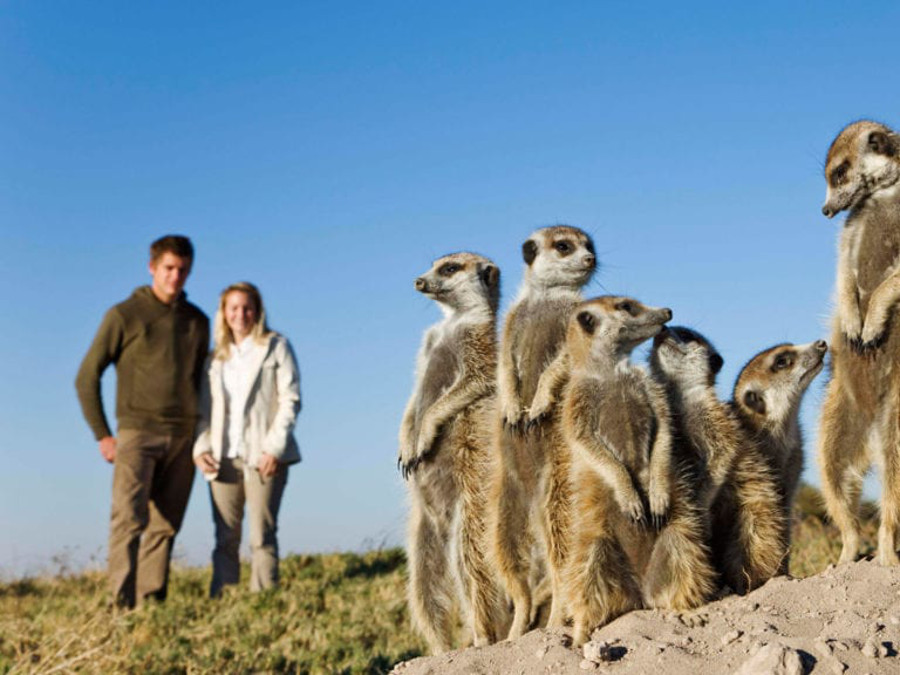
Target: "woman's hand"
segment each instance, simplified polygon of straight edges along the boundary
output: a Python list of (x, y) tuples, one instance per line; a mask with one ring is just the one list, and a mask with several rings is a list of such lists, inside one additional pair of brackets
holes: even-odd
[(211, 452), (206, 452), (194, 458), (194, 462), (201, 472), (205, 474), (212, 474), (218, 472), (219, 466)]
[(264, 478), (268, 478), (274, 476), (278, 467), (278, 460), (273, 456), (263, 452), (260, 457), (257, 468), (260, 475)]

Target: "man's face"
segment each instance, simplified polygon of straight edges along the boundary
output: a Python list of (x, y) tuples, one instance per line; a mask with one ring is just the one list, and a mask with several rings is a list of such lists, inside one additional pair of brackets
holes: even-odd
[(157, 298), (166, 303), (172, 303), (181, 293), (191, 269), (191, 262), (189, 258), (182, 257), (170, 252), (165, 252), (157, 260), (150, 263), (149, 270), (152, 276), (152, 289)]

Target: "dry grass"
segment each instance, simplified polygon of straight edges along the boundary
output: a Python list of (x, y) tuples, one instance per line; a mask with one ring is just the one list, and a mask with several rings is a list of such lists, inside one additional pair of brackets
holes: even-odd
[[(290, 556), (282, 561), (282, 586), (279, 591), (251, 594), (245, 587), (230, 589), (219, 601), (207, 598), (210, 569), (187, 568), (174, 570), (169, 600), (129, 613), (109, 608), (105, 576), (100, 572), (30, 579), (0, 585), (0, 673), (132, 672), (155, 673), (385, 673), (397, 662), (424, 653), (424, 644), (411, 632), (405, 604), (405, 558), (401, 549), (365, 553)], [(826, 522), (818, 491), (805, 485), (797, 497), (791, 567), (793, 576), (804, 577), (821, 571), (838, 557), (840, 545), (836, 529)], [(864, 545), (872, 552), (877, 523), (872, 505), (865, 508)]]
[(0, 586), (0, 672), (31, 673), (87, 672), (206, 673), (288, 672), (293, 673), (384, 673), (396, 662), (421, 654), (424, 646), (409, 630), (404, 591), (404, 555), (399, 549), (370, 553), (290, 556), (282, 561), (282, 588), (278, 591), (252, 594), (244, 588), (231, 589), (219, 600), (208, 599), (209, 569), (176, 569), (168, 600), (129, 613), (110, 609), (104, 574), (95, 572), (74, 576), (24, 580)]

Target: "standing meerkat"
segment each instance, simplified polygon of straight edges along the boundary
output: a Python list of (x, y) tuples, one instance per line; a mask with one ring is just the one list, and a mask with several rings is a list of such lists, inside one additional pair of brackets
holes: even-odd
[[(812, 380), (823, 368), (827, 345), (823, 339), (803, 345), (780, 344), (760, 352), (745, 365), (735, 382), (732, 405), (747, 438), (765, 455), (778, 481), (781, 510), (787, 526), (787, 545), (789, 551), (790, 537), (791, 509), (803, 466), (803, 442), (799, 419), (799, 411), (802, 398)], [(780, 571), (786, 574), (788, 567), (788, 554), (786, 550)]]
[(456, 253), (437, 259), (428, 272), (415, 280), (415, 289), (438, 302), (445, 318), (426, 331), (418, 357), (416, 382), (400, 427), (398, 464), (409, 481), (410, 509), (408, 540), (409, 576), (408, 597), (413, 623), (435, 654), (453, 648), (454, 608), (458, 606), (477, 647), (496, 641), (503, 624), (502, 595), (488, 564), (485, 535), (486, 485), (489, 474), (496, 363), (496, 314), (499, 301), (499, 269), (489, 259), (470, 253)]
[(677, 455), (687, 467), (687, 475), (696, 477), (697, 499), (710, 518), (709, 527), (713, 561), (723, 583), (738, 593), (745, 593), (777, 575), (787, 557), (789, 544), (788, 521), (783, 512), (779, 475), (763, 448), (746, 433), (732, 405), (721, 401), (716, 394), (715, 381), (724, 361), (709, 340), (695, 331), (681, 327), (669, 327), (655, 338), (651, 359), (651, 370), (655, 379), (666, 388), (672, 413)]
[(852, 122), (835, 138), (828, 152), (825, 173), (828, 186), (823, 214), (830, 218), (845, 210), (850, 210), (840, 233), (836, 285), (836, 305), (832, 333), (832, 373), (820, 419), (819, 456), (823, 493), (829, 514), (842, 533), (841, 563), (854, 561), (859, 553), (860, 531), (858, 516), (862, 479), (874, 461), (883, 471), (877, 560), (883, 565), (898, 565), (897, 544), (900, 519), (900, 370), (896, 367), (900, 354), (900, 334), (892, 317), (900, 294), (900, 136), (888, 127), (869, 121)]
[(669, 409), (665, 391), (640, 367), (629, 362), (632, 349), (658, 333), (672, 316), (670, 309), (648, 307), (631, 298), (605, 296), (585, 302), (576, 309), (567, 329), (566, 351), (571, 370), (562, 403), (562, 432), (571, 449), (574, 503), (570, 522), (572, 547), (566, 567), (567, 605), (574, 617), (573, 640), (576, 646), (584, 643), (592, 630), (625, 612), (643, 606), (668, 609), (695, 608), (707, 600), (715, 589), (715, 572), (710, 563), (704, 515), (693, 494), (689, 478), (677, 472), (673, 460)]
[(559, 525), (569, 501), (569, 457), (560, 433), (555, 407), (550, 405), (539, 421), (526, 426), (526, 416), (542, 374), (554, 360), (564, 340), (567, 322), (572, 309), (582, 300), (581, 289), (593, 277), (597, 262), (591, 238), (584, 231), (567, 225), (538, 229), (522, 245), (525, 273), (518, 298), (505, 319), (498, 369), (498, 412), (496, 429), (497, 461), (490, 504), (489, 524), (493, 562), (514, 605), (514, 617), (508, 638), (518, 638), (532, 625), (541, 600), (539, 589), (545, 586), (545, 576), (549, 576), (551, 601), (548, 628), (561, 628), (565, 620), (560, 575), (567, 545)]

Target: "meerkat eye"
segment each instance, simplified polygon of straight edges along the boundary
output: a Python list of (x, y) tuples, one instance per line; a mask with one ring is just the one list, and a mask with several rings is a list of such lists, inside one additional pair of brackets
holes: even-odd
[(585, 247), (588, 252), (592, 254), (595, 254), (595, 249), (593, 243), (589, 238), (585, 243)]
[(628, 301), (624, 301), (617, 304), (616, 309), (624, 311), (633, 316), (635, 316), (638, 312), (637, 307), (632, 303)]
[(772, 367), (772, 371), (775, 372), (789, 367), (792, 365), (794, 360), (792, 355), (788, 353), (782, 353), (777, 356)]
[(437, 273), (445, 277), (450, 277), (461, 269), (461, 266), (455, 263), (446, 263), (440, 267)]
[(849, 169), (849, 162), (845, 161), (831, 172), (830, 183), (834, 188), (845, 181), (847, 173)]
[(568, 255), (572, 252), (573, 248), (569, 242), (565, 240), (561, 240), (554, 243), (554, 247), (560, 254), (564, 256)]

